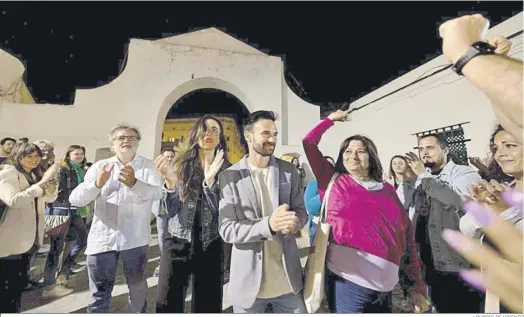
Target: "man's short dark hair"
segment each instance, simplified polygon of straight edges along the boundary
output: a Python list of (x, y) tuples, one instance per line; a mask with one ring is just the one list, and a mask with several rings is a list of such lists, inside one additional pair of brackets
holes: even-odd
[(0, 145), (4, 145), (6, 142), (11, 141), (15, 143), (16, 143), (16, 140), (14, 138), (6, 137), (7, 138), (3, 138), (0, 142)]
[(29, 139), (27, 137), (23, 137), (18, 140), (24, 143), (29, 143)]
[(246, 120), (244, 124), (244, 130), (247, 131), (252, 131), (253, 125), (260, 120), (264, 119), (273, 121), (273, 122), (277, 120), (278, 116), (275, 112), (271, 111), (261, 110), (260, 111), (256, 111), (250, 114)]
[(176, 155), (176, 154), (175, 150), (170, 148), (167, 148), (162, 150), (162, 154), (166, 152), (171, 152)]
[(449, 144), (443, 134), (438, 134), (432, 133), (434, 134), (430, 134), (424, 135), (419, 137), (418, 143), (420, 143), (421, 140), (426, 138), (433, 137), (437, 139), (437, 141), (442, 149), (446, 149), (449, 148)]

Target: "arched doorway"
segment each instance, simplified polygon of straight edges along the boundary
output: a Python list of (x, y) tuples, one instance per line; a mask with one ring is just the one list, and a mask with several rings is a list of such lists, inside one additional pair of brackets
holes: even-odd
[(217, 89), (206, 88), (192, 91), (183, 96), (176, 101), (168, 112), (165, 119), (162, 136), (162, 149), (173, 148), (177, 151), (184, 151), (187, 133), (196, 120), (204, 115), (209, 114), (217, 117), (222, 122), (228, 145), (228, 153), (231, 163), (235, 163), (245, 154), (245, 141), (243, 135), (242, 124), (244, 120), (249, 114), (249, 110), (240, 100), (230, 93)]

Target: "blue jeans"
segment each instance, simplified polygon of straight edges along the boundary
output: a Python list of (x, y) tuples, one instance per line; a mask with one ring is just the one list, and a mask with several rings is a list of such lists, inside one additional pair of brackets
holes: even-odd
[(392, 292), (381, 292), (364, 287), (351, 282), (344, 279), (327, 270), (327, 287), (326, 291), (330, 313), (392, 313)]
[[(50, 237), (50, 249), (47, 256), (44, 274), (44, 285), (54, 285), (56, 282), (57, 273), (60, 266), (59, 259), (64, 247), (69, 230), (74, 233), (75, 239), (74, 245), (71, 249), (68, 254), (64, 254), (65, 258), (60, 273), (69, 276), (72, 272), (72, 268), (81, 252), (87, 246), (87, 237), (88, 233), (82, 218), (76, 214), (76, 210), (69, 210), (70, 221), (69, 226), (66, 232), (62, 236)], [(68, 213), (67, 209), (50, 208), (46, 208), (46, 214), (51, 215), (64, 215)]]
[(128, 304), (130, 313), (145, 313), (147, 310), (147, 303), (146, 299), (147, 293), (147, 283), (145, 275), (146, 268), (148, 261), (148, 253), (149, 245), (117, 252), (115, 251), (106, 252), (87, 256), (87, 262), (89, 282), (89, 286), (91, 294), (90, 302), (87, 308), (87, 313), (110, 313), (111, 309), (112, 291), (114, 286), (118, 261), (119, 257), (122, 257), (124, 273), (129, 291)]
[(160, 253), (161, 254), (162, 254), (164, 247), (164, 240), (168, 233), (168, 220), (167, 216), (157, 216), (156, 218), (156, 222), (158, 237), (158, 242)]
[(254, 304), (250, 308), (246, 309), (233, 305), (233, 309), (234, 313), (262, 314), (266, 313), (266, 309), (270, 303), (271, 304), (273, 313), (294, 313), (307, 314), (307, 311), (303, 297), (303, 293), (301, 292), (298, 294), (289, 293), (275, 298), (265, 299), (261, 299), (257, 298)]

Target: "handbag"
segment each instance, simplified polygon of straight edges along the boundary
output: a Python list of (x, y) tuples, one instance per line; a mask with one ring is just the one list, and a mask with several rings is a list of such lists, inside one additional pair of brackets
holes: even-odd
[(340, 173), (335, 173), (331, 178), (326, 190), (323, 200), (318, 221), (314, 240), (309, 253), (305, 268), (305, 278), (303, 296), (308, 313), (314, 313), (320, 308), (325, 295), (324, 293), (325, 269), (325, 265), (328, 243), (329, 245), (330, 225), (326, 222), (327, 217), (326, 207), (333, 183)]
[(45, 218), (45, 233), (50, 237), (52, 237), (61, 236), (65, 234), (69, 226), (69, 216), (55, 215), (46, 215)]
[[(65, 235), (69, 227), (70, 221), (71, 205), (68, 201), (67, 210), (67, 215), (45, 215), (45, 233), (50, 237), (57, 237)], [(68, 198), (72, 190), (71, 181), (70, 177), (66, 175), (67, 179), (66, 181), (67, 187), (66, 189), (69, 191)]]

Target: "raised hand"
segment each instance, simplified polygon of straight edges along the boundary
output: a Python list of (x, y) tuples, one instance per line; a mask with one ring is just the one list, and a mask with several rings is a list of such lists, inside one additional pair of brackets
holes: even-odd
[(112, 171), (115, 165), (111, 164), (105, 164), (100, 170), (97, 176), (97, 179), (95, 185), (97, 188), (101, 188), (104, 186), (111, 176)]
[(216, 176), (224, 162), (224, 150), (219, 150), (213, 159), (212, 153), (205, 157), (204, 166), (204, 175), (205, 181), (208, 186), (212, 186), (214, 184)]
[(444, 56), (453, 64), (457, 62), (460, 57), (464, 54), (473, 43), (480, 41), (484, 33), (489, 27), (489, 21), (480, 14), (475, 14), (473, 15), (466, 15), (446, 22), (441, 25), (439, 29), (440, 36), (443, 40), (442, 48)]
[(327, 117), (334, 122), (340, 121), (341, 122), (348, 121), (348, 111), (338, 110), (337, 111), (332, 113)]
[(488, 44), (492, 45), (492, 46), (496, 47), (495, 53), (504, 56), (508, 54), (512, 46), (512, 42), (510, 41), (506, 38), (502, 36), (497, 36), (490, 38), (487, 40)]
[(426, 171), (424, 165), (417, 155), (413, 152), (405, 153), (405, 157), (407, 161), (409, 166), (413, 172), (417, 176), (422, 174)]

